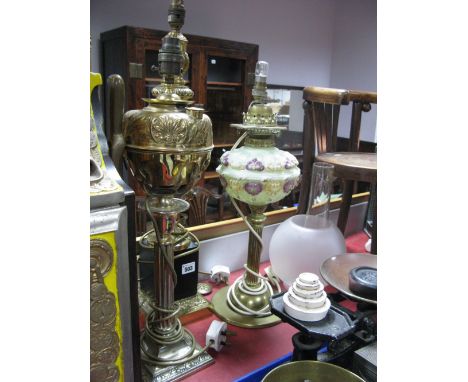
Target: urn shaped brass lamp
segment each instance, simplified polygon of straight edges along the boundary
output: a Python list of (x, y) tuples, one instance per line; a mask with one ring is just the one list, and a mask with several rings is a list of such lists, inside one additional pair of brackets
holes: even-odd
[(178, 214), (188, 209), (190, 205), (179, 197), (188, 192), (201, 177), (209, 163), (213, 146), (212, 127), (210, 119), (201, 108), (191, 107), (194, 92), (183, 83), (183, 71), (187, 69), (189, 64), (186, 49), (187, 40), (180, 32), (185, 16), (184, 2), (180, 0), (172, 0), (169, 10), (169, 20), (172, 30), (163, 39), (158, 58), (162, 83), (152, 94), (154, 98), (143, 100), (148, 104), (142, 110), (130, 110), (123, 116), (122, 131), (125, 144), (124, 155), (128, 170), (147, 195), (146, 209), (152, 221), (154, 229), (143, 236), (147, 246), (150, 242), (154, 248), (154, 291), (155, 301), (152, 312), (147, 315), (144, 329), (141, 336), (141, 349), (144, 368), (150, 375), (150, 379), (167, 381), (178, 379), (213, 360), (196, 342), (192, 334), (183, 328), (178, 316), (179, 307), (174, 301), (174, 288), (177, 282), (177, 276), (174, 267), (174, 234), (180, 234), (181, 227), (177, 224)]
[[(262, 234), (263, 224), (266, 218), (264, 214), (269, 203), (277, 202), (287, 196), (297, 185), (300, 174), (297, 159), (291, 154), (275, 147), (274, 137), (287, 127), (276, 124), (276, 115), (267, 104), (267, 84), (268, 62), (259, 61), (256, 66), (255, 83), (252, 93), (254, 99), (243, 117), (243, 124), (230, 125), (245, 132), (229, 152), (224, 153), (217, 171), (221, 180), (239, 213), (244, 216), (237, 206), (236, 199), (248, 204), (251, 212), (250, 216), (245, 220), (250, 231), (249, 238), (247, 262), (244, 266), (246, 272), (230, 286), (222, 289), (212, 299), (216, 314), (231, 324), (242, 327), (265, 327), (279, 323), (280, 319), (271, 313), (269, 306), (269, 298), (273, 295), (273, 290), (267, 279), (259, 274), (259, 266), (262, 247)], [(245, 138), (245, 145), (239, 148), (235, 147)]]

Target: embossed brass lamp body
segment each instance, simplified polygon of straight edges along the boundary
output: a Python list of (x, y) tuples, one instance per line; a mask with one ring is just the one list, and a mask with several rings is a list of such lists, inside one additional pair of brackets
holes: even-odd
[(181, 228), (177, 224), (178, 214), (188, 209), (189, 205), (186, 201), (178, 198), (188, 192), (202, 176), (210, 161), (213, 144), (212, 125), (209, 117), (203, 113), (203, 109), (189, 106), (193, 103), (193, 91), (185, 85), (182, 73), (188, 69), (189, 62), (186, 50), (187, 40), (180, 32), (185, 16), (184, 2), (180, 0), (172, 0), (169, 10), (169, 23), (172, 29), (162, 40), (162, 46), (158, 56), (159, 68), (163, 81), (152, 93), (154, 98), (143, 100), (148, 104), (143, 109), (129, 111), (123, 116), (122, 131), (125, 144), (125, 159), (129, 171), (147, 195), (146, 209), (153, 223), (154, 232), (145, 234), (146, 245), (156, 242), (154, 268), (155, 305), (153, 310), (146, 318), (145, 328), (141, 337), (141, 347), (143, 364), (151, 379), (168, 381), (177, 379), (213, 361), (211, 357), (197, 344), (192, 334), (183, 328), (178, 317), (179, 307), (174, 301), (174, 288), (177, 282), (177, 276), (174, 267), (174, 231)]
[(187, 107), (186, 111), (176, 104), (164, 104), (152, 102), (141, 110), (131, 110), (124, 115), (123, 132), (126, 142), (126, 155), (130, 170), (135, 178), (143, 187), (147, 195), (182, 195), (189, 191), (200, 178), (210, 161), (213, 144), (211, 121), (208, 116), (204, 114), (202, 109)]
[(274, 292), (267, 280), (258, 273), (262, 247), (261, 236), (265, 219), (264, 213), (269, 203), (277, 202), (289, 194), (298, 183), (300, 172), (297, 159), (292, 155), (275, 147), (274, 136), (286, 128), (276, 124), (276, 116), (266, 103), (267, 93), (266, 78), (269, 65), (265, 62), (257, 62), (256, 81), (252, 92), (254, 100), (243, 117), (243, 125), (234, 124), (230, 126), (245, 131), (245, 145), (237, 149), (235, 144), (233, 149), (222, 156), (220, 165), (217, 169), (221, 180), (231, 198), (248, 203), (251, 213), (247, 220), (250, 229), (246, 270), (245, 274), (229, 287), (224, 288), (215, 295), (212, 300), (216, 314), (231, 324), (243, 327), (263, 327), (278, 324), (281, 320), (270, 312), (269, 299)]

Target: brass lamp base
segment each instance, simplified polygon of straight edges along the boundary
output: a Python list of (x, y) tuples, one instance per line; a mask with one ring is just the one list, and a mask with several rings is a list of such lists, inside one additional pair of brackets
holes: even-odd
[[(195, 349), (192, 354), (197, 354), (194, 358), (176, 365), (166, 366), (154, 366), (147, 363), (143, 360), (144, 371), (143, 374), (143, 382), (161, 382), (178, 381), (213, 363), (214, 359), (197, 343), (195, 342)], [(159, 356), (167, 361), (182, 356), (190, 355), (192, 341), (194, 341), (186, 332), (184, 336), (178, 343), (167, 346), (163, 346), (159, 352)], [(143, 346), (149, 346), (143, 342)]]
[(226, 286), (217, 292), (213, 297), (211, 302), (212, 304), (212, 309), (216, 315), (226, 322), (235, 326), (246, 328), (260, 328), (269, 327), (281, 323), (281, 319), (273, 314), (263, 317), (258, 317), (243, 315), (238, 313), (231, 309), (227, 302), (227, 294), (230, 286)]

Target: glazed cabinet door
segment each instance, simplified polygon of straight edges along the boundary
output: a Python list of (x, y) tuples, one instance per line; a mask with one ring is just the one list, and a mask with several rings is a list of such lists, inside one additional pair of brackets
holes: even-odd
[(206, 69), (205, 87), (206, 91), (206, 105), (207, 113), (213, 121), (213, 130), (214, 144), (217, 146), (228, 146), (233, 144), (236, 140), (238, 135), (236, 130), (229, 126), (233, 123), (242, 123), (242, 114), (247, 108), (249, 101), (247, 81), (248, 71), (247, 56), (241, 52), (227, 49), (206, 49), (204, 52), (204, 65)]
[(135, 64), (139, 65), (138, 72), (134, 76), (130, 75), (130, 84), (131, 92), (127, 97), (129, 109), (142, 109), (145, 105), (142, 99), (151, 97), (151, 89), (162, 81), (158, 70), (158, 53), (161, 46), (161, 40), (141, 38), (137, 38), (135, 42), (136, 57), (138, 62)]

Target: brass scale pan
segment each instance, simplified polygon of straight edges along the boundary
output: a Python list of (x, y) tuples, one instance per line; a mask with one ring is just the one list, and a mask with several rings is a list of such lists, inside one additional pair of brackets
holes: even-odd
[(377, 269), (377, 256), (371, 254), (349, 253), (342, 255), (334, 256), (326, 260), (321, 266), (320, 271), (322, 276), (326, 282), (351, 299), (355, 301), (364, 302), (377, 305), (377, 297), (371, 297), (358, 294), (350, 289), (350, 272), (357, 267), (365, 267)]
[(298, 361), (284, 364), (274, 369), (267, 374), (262, 381), (263, 382), (317, 382), (365, 382), (364, 380), (353, 373), (341, 367), (332, 364), (316, 361)]

